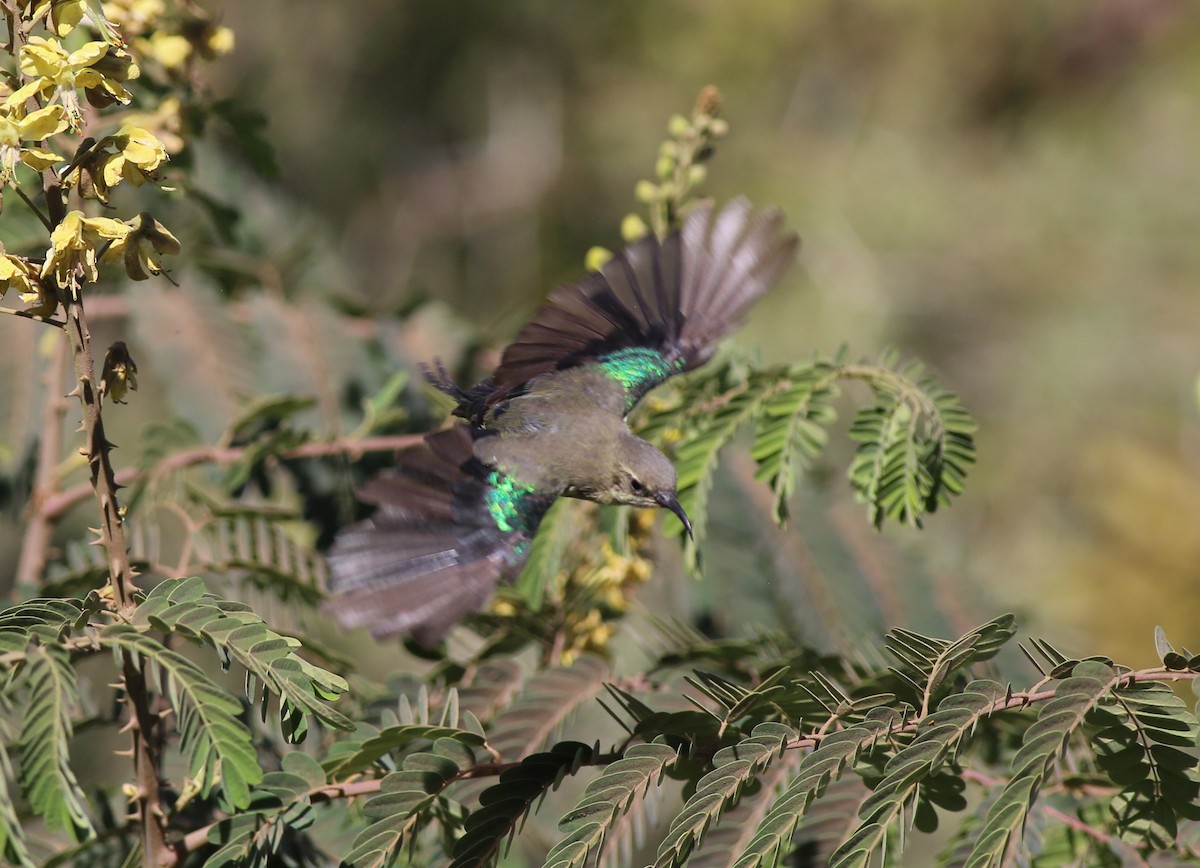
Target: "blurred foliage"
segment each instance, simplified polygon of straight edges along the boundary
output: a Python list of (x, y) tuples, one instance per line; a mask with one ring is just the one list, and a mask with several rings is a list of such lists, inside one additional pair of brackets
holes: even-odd
[[(92, 490), (66, 405), (65, 349), (42, 324), (0, 316), (6, 375), (0, 379), (0, 539), (15, 607), (1, 615), (0, 848), (10, 862), (116, 865), (139, 857), (129, 760), (106, 753), (126, 746), (129, 701), (98, 651), (135, 661), (149, 676), (146, 698), (175, 714), (161, 729), (164, 813), (176, 850), (193, 864), (376, 862), (486, 864), (521, 829), (503, 864), (755, 864), (787, 858), (850, 865), (905, 850), (920, 863), (988, 865), (1017, 850), (1044, 865), (1169, 858), (1196, 863), (1196, 716), (1163, 682), (1195, 679), (1198, 658), (1158, 637), (1155, 657), (1140, 639), (1155, 622), (1183, 635), (1196, 619), (1195, 357), (1196, 203), (1200, 13), (1180, 0), (745, 3), (734, 21), (719, 3), (359, 3), (355, 12), (311, 0), (200, 5), (184, 0), (5, 4), (39, 23), (39, 56), (11, 69), (0, 98), (25, 85), (0, 122), (6, 174), (33, 200), (50, 177), (63, 177), (80, 208), (49, 228), (6, 187), (0, 272), (5, 302), (53, 319), (52, 283), (84, 280), (93, 342), (110, 349), (102, 380), (130, 551), (144, 593), (128, 618), (113, 608), (109, 552), (91, 544)], [(806, 241), (802, 292), (779, 290), (756, 311), (746, 339), (764, 358), (734, 353), (651, 401), (640, 424), (674, 454), (705, 532), (699, 582), (646, 515), (566, 502), (548, 519), (525, 577), (435, 654), (340, 634), (317, 616), (325, 544), (358, 511), (353, 486), (447, 411), (410, 376), (416, 361), (442, 356), (465, 374), (480, 372), (553, 281), (577, 275), (589, 247), (666, 229), (699, 185), (782, 205)], [(850, 361), (840, 341), (919, 356), (977, 412), (986, 438), (968, 496), (921, 538), (870, 529), (886, 517), (911, 525), (959, 491), (974, 428), (951, 394), (891, 352), (878, 365)], [(1023, 607), (1036, 630), (1149, 667), (1137, 670), (1027, 642), (1035, 677), (1009, 651), (1011, 616), (971, 628), (998, 600)], [(691, 118), (673, 115), (701, 81), (720, 83), (729, 123), (707, 102)], [(719, 140), (722, 169), (709, 179), (706, 161)], [(29, 550), (46, 554), (44, 569), (23, 570)], [(851, 437), (826, 437), (840, 415)], [(246, 676), (239, 693), (220, 670)]]

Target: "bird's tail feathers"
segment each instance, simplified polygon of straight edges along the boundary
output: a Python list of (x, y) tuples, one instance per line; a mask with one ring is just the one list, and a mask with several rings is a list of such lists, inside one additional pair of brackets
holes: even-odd
[(367, 627), (376, 638), (410, 633), (422, 645), (436, 644), (460, 619), (483, 608), (498, 582), (514, 578), (525, 560), (532, 529), (501, 530), (489, 507), (489, 469), (474, 457), (473, 442), (483, 433), (464, 424), (429, 435), (422, 443), (400, 453), (394, 470), (371, 481), (358, 493), (361, 500), (379, 507), (373, 516), (340, 532), (329, 555), (332, 595), (323, 608), (345, 628)]

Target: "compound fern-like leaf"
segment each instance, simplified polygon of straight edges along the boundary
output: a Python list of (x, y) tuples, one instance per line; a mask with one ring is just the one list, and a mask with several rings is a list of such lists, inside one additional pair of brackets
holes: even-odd
[(76, 676), (66, 650), (56, 646), (35, 646), (29, 654), (24, 678), (28, 691), (19, 743), (21, 762), (20, 784), (34, 812), (44, 817), (49, 828), (66, 830), (77, 841), (95, 834), (86, 809), (86, 798), (70, 765), (69, 746), (73, 731), (72, 714), (78, 699)]
[(470, 748), (478, 748), (484, 745), (485, 739), (476, 733), (447, 726), (413, 724), (387, 727), (362, 743), (358, 750), (351, 754), (339, 757), (337, 764), (331, 768), (330, 774), (336, 778), (342, 778), (360, 772), (388, 754), (422, 741), (436, 741), (443, 738), (457, 741)]
[(327, 704), (349, 688), (341, 677), (313, 665), (298, 655), (299, 641), (274, 632), (243, 603), (221, 599), (207, 592), (201, 578), (192, 577), (164, 581), (155, 587), (135, 612), (134, 624), (146, 623), (163, 632), (176, 633), (198, 642), (207, 642), (219, 652), (226, 668), (232, 659), (247, 669), (247, 698), (266, 712), (265, 696), (254, 689), (258, 685), (280, 697), (280, 718), (286, 735), (293, 741), (301, 741), (307, 732), (307, 717), (313, 717), (332, 727), (345, 730), (352, 728), (350, 720)]
[(888, 518), (919, 527), (924, 515), (949, 502), (950, 497), (961, 492), (967, 469), (975, 461), (974, 422), (956, 398), (914, 365), (897, 372), (884, 367), (852, 366), (844, 368), (841, 375), (866, 381), (874, 391), (875, 403), (859, 411), (851, 425), (849, 436), (859, 444), (849, 472), (852, 487), (868, 505), (873, 523), (879, 526)]
[(885, 648), (902, 664), (901, 668), (891, 670), (912, 687), (918, 703), (927, 708), (949, 677), (975, 663), (990, 659), (1016, 634), (1015, 617), (1011, 614), (1004, 614), (972, 630), (953, 642), (926, 636), (900, 628), (889, 631), (884, 640)]
[(474, 751), (454, 738), (438, 738), (429, 751), (411, 754), (405, 758), (399, 770), (388, 774), (381, 781), (379, 794), (368, 800), (363, 809), (364, 814), (375, 821), (356, 836), (351, 851), (341, 863), (348, 868), (379, 868), (392, 864), (398, 852), (417, 830), (444, 790), (475, 762)]
[(869, 749), (896, 729), (902, 721), (901, 715), (891, 708), (880, 707), (870, 710), (862, 722), (825, 736), (820, 743), (801, 763), (794, 777), (759, 824), (750, 843), (735, 864), (735, 868), (757, 868), (775, 863), (790, 839), (796, 827), (815, 801), (823, 795), (831, 782), (838, 779), (857, 759), (862, 752)]
[(102, 644), (119, 649), (143, 660), (161, 675), (164, 692), (175, 712), (176, 728), (180, 735), (182, 749), (188, 761), (187, 774), (198, 783), (200, 795), (207, 796), (219, 787), (227, 808), (242, 809), (250, 803), (250, 787), (261, 782), (263, 774), (250, 732), (238, 719), (243, 710), (241, 702), (219, 687), (194, 663), (127, 624), (113, 624), (100, 631), (99, 638)]
[(39, 598), (25, 601), (0, 612), (0, 654), (23, 650), (35, 632), (43, 631), (48, 638), (64, 628), (78, 621), (83, 613), (83, 609), (76, 600), (50, 598), (44, 599)]
[(492, 864), (501, 851), (504, 843), (536, 802), (549, 791), (558, 787), (566, 776), (573, 774), (594, 756), (593, 749), (584, 744), (565, 742), (556, 745), (549, 750), (526, 757), (518, 765), (503, 772), (496, 783), (481, 794), (479, 808), (473, 811), (465, 823), (463, 836), (455, 843), (451, 868), (483, 868)]
[(923, 719), (918, 726), (913, 741), (893, 756), (885, 766), (883, 778), (859, 808), (859, 825), (829, 859), (831, 868), (842, 868), (869, 864), (872, 854), (882, 846), (893, 823), (913, 800), (918, 790), (939, 768), (952, 759), (981, 719), (992, 712), (1007, 695), (1006, 687), (994, 681), (980, 680), (970, 683), (964, 690), (945, 699), (934, 712)]
[(1100, 728), (1091, 738), (1099, 766), (1122, 790), (1108, 803), (1120, 836), (1127, 843), (1159, 849), (1174, 847), (1181, 820), (1200, 820), (1200, 762), (1194, 749), (1200, 734), (1200, 721), (1166, 683), (1144, 682), (1119, 686), (1112, 691), (1112, 702), (1092, 710), (1087, 722)]
[(205, 868), (265, 868), (272, 863), (281, 848), (284, 834), (309, 828), (315, 818), (310, 793), (325, 784), (326, 778), (321, 766), (307, 755), (294, 751), (282, 757), (282, 770), (266, 774), (259, 786), (255, 788), (249, 808), (212, 826), (208, 833), (208, 841), (219, 848), (205, 860)]
[(3, 740), (0, 744), (0, 857), (13, 865), (22, 867), (34, 865), (25, 842), (23, 827), (15, 807), (14, 793), (10, 790), (10, 785), (14, 778), (12, 766), (7, 750), (3, 747), (9, 740), (6, 728), (0, 725), (0, 736)]
[(774, 494), (775, 519), (780, 522), (787, 517), (787, 503), (794, 492), (798, 473), (810, 467), (823, 450), (828, 438), (827, 428), (836, 420), (836, 413), (831, 403), (837, 396), (837, 390), (830, 382), (837, 372), (833, 365), (821, 362), (790, 367), (786, 376), (763, 403), (755, 424), (754, 441), (751, 454), (757, 465), (756, 478), (768, 482)]
[(541, 672), (526, 682), (510, 706), (496, 715), (489, 730), (488, 743), (503, 759), (510, 761), (519, 759), (542, 746), (575, 710), (598, 695), (610, 671), (608, 664), (601, 658), (584, 654), (568, 666), (555, 667)]
[(1040, 706), (1038, 720), (1025, 732), (1023, 744), (1012, 761), (1013, 775), (990, 807), (971, 854), (965, 868), (990, 868), (1001, 864), (1011, 836), (1022, 824), (1048, 772), (1065, 747), (1067, 740), (1118, 683), (1120, 676), (1109, 666), (1097, 661), (1083, 661), (1075, 666), (1071, 676), (1059, 682), (1053, 699)]
[(638, 795), (659, 784), (664, 774), (676, 761), (678, 754), (676, 750), (660, 743), (634, 745), (627, 750), (624, 757), (608, 766), (602, 774), (588, 784), (579, 803), (561, 818), (558, 829), (568, 834), (555, 845), (545, 858), (545, 868), (575, 868), (584, 864), (592, 853), (602, 850), (609, 828), (630, 806)]
[[(734, 436), (745, 422), (752, 418), (769, 392), (773, 378), (759, 377), (750, 380), (709, 401), (702, 411), (691, 414), (682, 440), (675, 449), (674, 459), (678, 476), (678, 500), (692, 519), (695, 541), (699, 543), (704, 537), (707, 525), (707, 505), (719, 452)], [(694, 546), (689, 546), (689, 559), (694, 558)]]
[(719, 819), (723, 811), (737, 800), (746, 786), (781, 756), (788, 742), (798, 737), (795, 730), (783, 724), (768, 722), (755, 727), (750, 737), (719, 751), (713, 758), (714, 769), (698, 781), (695, 792), (672, 822), (666, 838), (660, 844), (654, 868), (682, 865), (692, 851), (701, 844), (709, 830)]
[(726, 809), (713, 829), (707, 835), (703, 848), (689, 859), (687, 868), (731, 868), (739, 859), (757, 832), (757, 828), (771, 807), (774, 795), (791, 780), (804, 756), (799, 750), (789, 750), (757, 775), (755, 781), (756, 789), (753, 795), (743, 795), (733, 806)]

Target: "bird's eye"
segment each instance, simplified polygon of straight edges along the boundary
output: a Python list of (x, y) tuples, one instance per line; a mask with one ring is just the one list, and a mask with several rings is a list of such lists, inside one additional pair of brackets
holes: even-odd
[(630, 486), (632, 491), (636, 493), (641, 493), (645, 491), (644, 485), (635, 477), (630, 477)]

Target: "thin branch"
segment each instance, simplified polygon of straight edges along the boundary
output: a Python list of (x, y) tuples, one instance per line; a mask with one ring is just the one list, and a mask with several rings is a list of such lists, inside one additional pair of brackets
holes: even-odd
[(50, 220), (24, 192), (18, 184), (14, 183), (10, 186), (37, 217), (48, 231), (53, 232), (55, 226)]
[[(345, 455), (356, 458), (368, 453), (394, 451), (406, 448), (419, 442), (425, 435), (417, 434), (356, 439), (346, 438), (308, 443), (282, 453), (278, 457), (284, 460)], [(225, 465), (239, 460), (245, 453), (245, 449), (233, 447), (201, 447), (167, 456), (148, 471), (127, 467), (114, 475), (118, 487), (126, 487), (148, 473), (158, 476), (203, 464)], [(92, 490), (90, 484), (80, 484), (64, 490), (43, 502), (42, 511), (50, 519), (57, 519), (69, 509), (89, 496)]]
[(63, 370), (70, 347), (65, 339), (60, 337), (55, 344), (52, 356), (43, 373), (44, 401), (41, 417), (33, 487), (28, 506), (28, 521), (24, 532), (15, 575), (17, 584), (32, 588), (40, 586), (49, 553), (55, 521), (42, 507), (57, 491), (57, 478), (56, 471), (62, 450), (63, 419), (69, 405), (63, 395)]
[[(111, 445), (105, 435), (98, 384), (81, 293), (75, 285), (58, 288), (59, 300), (65, 312), (77, 383), (71, 395), (80, 398), (83, 414), (84, 453), (90, 469), (91, 483), (101, 515), (99, 539), (107, 557), (110, 587), (115, 607), (120, 616), (129, 617), (136, 608), (134, 574), (128, 554), (114, 471), (110, 459)], [(145, 866), (170, 865), (171, 852), (165, 841), (159, 770), (163, 738), (160, 716), (153, 709), (144, 662), (123, 651), (122, 670), (126, 701), (129, 708), (135, 783), (134, 801), (137, 807)]]
[(37, 314), (30, 311), (14, 309), (0, 306), (0, 314), (5, 314), (29, 319), (47, 324), (61, 329), (65, 327), (66, 322)]
[[(1200, 672), (1169, 670), (1160, 668), (1129, 672), (1118, 676), (1112, 685), (1113, 688), (1126, 687), (1135, 683), (1158, 681), (1200, 680)], [(991, 707), (980, 713), (983, 718), (1000, 712), (1024, 708), (1037, 703), (1053, 699), (1057, 693), (1054, 689), (1041, 690), (1012, 694), (1005, 698), (996, 700)], [(785, 749), (809, 749), (817, 747), (825, 734), (819, 730), (808, 735), (793, 739), (785, 745)], [(916, 714), (894, 730), (895, 734), (915, 731), (926, 715)]]

